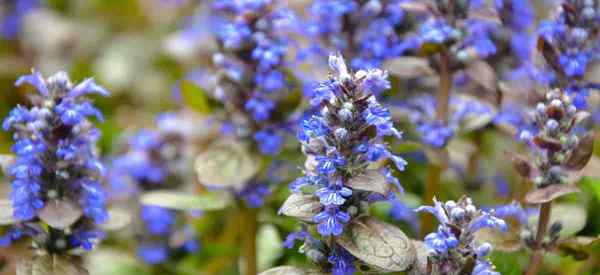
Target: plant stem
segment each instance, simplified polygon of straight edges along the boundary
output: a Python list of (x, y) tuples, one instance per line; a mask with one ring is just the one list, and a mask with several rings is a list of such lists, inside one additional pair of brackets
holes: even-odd
[[(447, 127), (449, 114), (449, 103), (453, 77), (450, 68), (450, 55), (447, 50), (443, 50), (440, 54), (439, 71), (440, 77), (437, 97), (436, 114), (436, 120), (443, 123)], [(422, 200), (422, 204), (430, 204), (435, 194), (439, 193), (439, 187), (441, 179), (441, 175), (444, 169), (444, 164), (429, 160), (429, 165), (427, 169), (427, 175), (425, 191)], [(434, 218), (429, 215), (422, 215), (420, 222), (420, 236), (423, 237), (434, 230)], [(435, 149), (440, 156), (444, 156), (446, 153), (445, 149)], [(441, 157), (443, 162), (445, 158)]]
[(540, 209), (540, 214), (538, 224), (538, 229), (537, 229), (534, 249), (534, 253), (531, 259), (527, 268), (526, 275), (533, 275), (537, 274), (539, 270), (542, 263), (543, 259), (544, 250), (542, 246), (545, 234), (549, 223), (551, 211), (552, 201), (541, 204)]
[(256, 244), (256, 237), (258, 229), (257, 209), (248, 208), (242, 201), (241, 205), (242, 219), (242, 224), (243, 230), (239, 230), (242, 235), (243, 243), (243, 252), (244, 270), (244, 274), (249, 275), (256, 275), (258, 272), (257, 267)]

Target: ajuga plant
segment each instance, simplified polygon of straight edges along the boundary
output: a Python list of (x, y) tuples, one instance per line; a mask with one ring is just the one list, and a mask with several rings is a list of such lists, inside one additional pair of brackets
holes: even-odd
[(448, 201), (444, 203), (434, 200), (434, 206), (421, 206), (415, 211), (424, 211), (433, 214), (439, 223), (438, 230), (427, 235), (424, 240), (425, 244), (428, 249), (428, 258), (430, 269), (430, 274), (441, 274), (448, 275), (461, 274), (484, 275), (500, 275), (494, 269), (492, 264), (485, 258), (492, 250), (491, 244), (486, 242), (479, 243), (475, 237), (476, 232), (484, 228), (494, 228), (503, 231), (507, 231), (507, 224), (501, 219), (494, 216), (494, 211), (488, 212), (478, 209), (469, 197), (464, 196), (458, 201)]
[(214, 29), (219, 51), (213, 55), (212, 61), (217, 70), (215, 88), (211, 95), (224, 106), (222, 112), (217, 111), (215, 116), (222, 124), (223, 139), (216, 141), (198, 156), (195, 164), (199, 182), (211, 188), (230, 190), (239, 204), (247, 231), (243, 231), (244, 244), (245, 274), (256, 274), (256, 258), (255, 237), (257, 229), (257, 210), (271, 192), (274, 184), (266, 175), (267, 167), (274, 156), (282, 152), (286, 138), (292, 130), (294, 110), (298, 107), (301, 101), (286, 55), (292, 49), (289, 34), (293, 29), (294, 15), (285, 5), (283, 1), (265, 0), (219, 0), (212, 3), (212, 9), (214, 13)]
[[(328, 62), (332, 72), (329, 79), (320, 83), (315, 89), (311, 103), (320, 109), (318, 113), (302, 121), (297, 136), (307, 157), (303, 176), (295, 180), (290, 186), (292, 193), (280, 209), (280, 213), (301, 220), (304, 229), (289, 236), (286, 244), (291, 247), (295, 238), (305, 241), (300, 250), (324, 272), (335, 274), (353, 274), (357, 265), (366, 270), (367, 266), (386, 271), (400, 271), (409, 269), (412, 265), (412, 259), (404, 254), (414, 248), (402, 232), (369, 216), (368, 204), (395, 196), (395, 191), (402, 192), (402, 188), (386, 163), (389, 159), (398, 170), (404, 170), (407, 162), (389, 151), (383, 137), (390, 136), (397, 139), (401, 138), (401, 133), (394, 128), (389, 111), (379, 103), (374, 95), (389, 87), (386, 72), (379, 69), (360, 70), (355, 72), (349, 70), (341, 55), (331, 55)], [(369, 249), (382, 245), (390, 252), (389, 258), (371, 254)], [(371, 233), (377, 236), (370, 240), (366, 235)]]
[(594, 84), (587, 83), (582, 79), (588, 69), (587, 65), (597, 57), (593, 52), (598, 46), (598, 19), (600, 15), (597, 1), (564, 1), (557, 10), (556, 19), (543, 22), (539, 31), (540, 35), (537, 43), (538, 49), (548, 67), (541, 70), (539, 78), (546, 81), (547, 88), (544, 99), (537, 103), (529, 118), (531, 126), (520, 132), (519, 138), (529, 145), (532, 154), (528, 157), (515, 155), (513, 159), (515, 167), (519, 174), (533, 183), (533, 189), (525, 197), (526, 202), (539, 205), (539, 217), (535, 233), (525, 235), (525, 244), (533, 250), (533, 255), (527, 268), (526, 274), (537, 274), (542, 262), (544, 253), (556, 247), (562, 225), (558, 223), (550, 224), (552, 202), (561, 196), (578, 191), (571, 181), (569, 176), (585, 167), (592, 155), (594, 139), (593, 133), (581, 134), (582, 125), (579, 125), (590, 115), (585, 109), (585, 99), (587, 92)]
[(108, 219), (102, 182), (104, 175), (104, 167), (97, 158), (95, 144), (101, 133), (88, 118), (94, 117), (102, 121), (102, 113), (85, 97), (90, 94), (108, 95), (108, 91), (97, 85), (91, 77), (76, 85), (72, 83), (66, 73), (59, 72), (45, 79), (38, 71), (33, 71), (31, 75), (22, 76), (17, 80), (16, 85), (30, 84), (37, 89), (37, 94), (30, 94), (31, 108), (19, 105), (12, 110), (1, 126), (6, 131), (13, 131), (15, 141), (12, 150), (16, 156), (14, 163), (8, 170), (12, 181), (11, 199), (14, 223), (8, 233), (1, 240), (3, 246), (9, 245), (11, 241), (30, 236), (35, 254), (33, 260), (23, 262), (19, 269), (22, 274), (35, 274), (39, 272), (46, 274), (88, 274), (76, 263), (82, 251), (91, 250), (104, 235), (99, 226)]
[[(153, 191), (173, 190), (188, 191), (190, 185), (185, 183), (190, 182), (192, 152), (191, 141), (194, 135), (189, 129), (186, 119), (192, 113), (182, 112), (181, 114), (175, 113), (164, 113), (158, 116), (156, 129), (144, 129), (137, 132), (129, 139), (125, 151), (113, 160), (110, 175), (111, 195), (116, 196), (124, 195), (136, 198), (140, 195), (149, 194)], [(142, 224), (134, 224), (136, 240), (138, 244), (137, 254), (146, 264), (157, 265), (177, 260), (188, 254), (197, 252), (199, 248), (199, 241), (195, 231), (188, 222), (194, 215), (194, 211), (186, 212), (149, 204), (140, 206), (137, 211)]]
[[(459, 126), (463, 129), (470, 130), (481, 128), (494, 118), (490, 102), (483, 102), (473, 105), (479, 99), (467, 99), (463, 96), (452, 92), (459, 89), (471, 92), (478, 98), (486, 98), (491, 94), (499, 94), (495, 69), (484, 61), (500, 64), (499, 60), (505, 60), (504, 56), (512, 56), (511, 61), (520, 60), (514, 57), (516, 51), (511, 46), (511, 29), (518, 28), (523, 34), (531, 16), (516, 22), (514, 8), (519, 8), (513, 1), (495, 1), (497, 12), (491, 19), (486, 16), (487, 7), (483, 1), (443, 1), (406, 1), (401, 3), (402, 9), (420, 22), (413, 32), (403, 37), (411, 47), (405, 51), (405, 59), (400, 58), (398, 64), (407, 71), (415, 73), (405, 73), (398, 69), (391, 69), (391, 75), (408, 76), (421, 82), (417, 89), (422, 90), (437, 89), (434, 97), (421, 96), (417, 99), (406, 102), (414, 111), (423, 113), (416, 118), (411, 115), (417, 126), (416, 130), (421, 136), (421, 142), (427, 146), (428, 157), (428, 167), (423, 202), (430, 202), (434, 195), (438, 192), (441, 176), (448, 165), (445, 147), (456, 134)], [(422, 216), (421, 225), (421, 235), (433, 230), (433, 219), (429, 216)], [(476, 117), (479, 125), (465, 125), (467, 117)], [(475, 89), (466, 89), (465, 79), (474, 84)], [(432, 81), (425, 81), (427, 75), (435, 77), (429, 79), (438, 82), (432, 85)], [(470, 173), (476, 171), (476, 166), (465, 169)], [(415, 64), (416, 69), (401, 64)], [(420, 62), (414, 61), (416, 56)], [(413, 85), (415, 81), (407, 82)]]
[(350, 0), (350, 1), (336, 0), (332, 1), (314, 0), (308, 8), (308, 15), (305, 32), (310, 39), (310, 45), (306, 54), (317, 54), (319, 60), (333, 51), (339, 51), (348, 59), (352, 68), (376, 68), (381, 66), (384, 61), (401, 55), (406, 49), (411, 48), (409, 40), (405, 41), (401, 39), (403, 30), (409, 28), (403, 25), (405, 13), (400, 4), (401, 0), (383, 1), (379, 0), (365, 1)]
[(27, 14), (36, 9), (40, 4), (40, 0), (9, 0), (0, 2), (0, 32), (3, 38), (9, 40), (14, 39), (18, 34), (21, 30), (24, 18)]

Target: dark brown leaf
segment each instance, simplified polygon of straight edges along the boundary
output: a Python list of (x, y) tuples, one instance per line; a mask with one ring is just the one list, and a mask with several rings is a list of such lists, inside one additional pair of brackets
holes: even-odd
[(594, 142), (594, 137), (593, 133), (588, 133), (582, 137), (577, 146), (572, 152), (568, 159), (566, 160), (565, 165), (566, 168), (572, 170), (580, 170), (584, 168), (589, 161), (591, 157), (593, 152)]
[(40, 255), (42, 256), (37, 256), (30, 260), (26, 260), (19, 263), (17, 267), (17, 275), (89, 275), (89, 272), (81, 266), (79, 259), (71, 258), (67, 258), (66, 256), (50, 255)]
[(548, 149), (557, 151), (561, 149), (562, 148), (562, 144), (558, 140), (548, 137), (540, 135), (538, 135), (533, 138), (533, 142), (540, 147), (544, 149)]
[(310, 194), (298, 194), (292, 193), (286, 200), (279, 210), (279, 214), (281, 214), (308, 222), (312, 222), (313, 216), (320, 212), (322, 208), (318, 198), (314, 195)]
[(416, 259), (416, 251), (410, 239), (397, 227), (379, 221), (372, 217), (365, 217), (353, 220), (347, 227), (344, 232), (336, 241), (343, 247), (353, 255), (361, 260), (365, 263), (378, 269), (387, 272), (406, 271), (413, 265)]
[(525, 202), (532, 204), (539, 204), (551, 201), (559, 197), (569, 194), (573, 193), (580, 192), (580, 189), (574, 186), (563, 184), (553, 184), (546, 187), (541, 188), (533, 190), (527, 193), (525, 197)]
[(563, 256), (571, 256), (577, 261), (582, 261), (588, 259), (593, 250), (600, 248), (600, 237), (585, 237), (581, 236), (579, 237), (574, 237), (560, 242), (554, 251)]
[(511, 159), (514, 168), (519, 174), (521, 176), (525, 178), (529, 178), (531, 175), (533, 168), (532, 168), (529, 160), (528, 160), (523, 156), (515, 154), (512, 154)]
[(429, 254), (429, 249), (424, 242), (420, 241), (412, 240), (413, 245), (416, 251), (416, 258), (410, 270), (406, 271), (408, 275), (420, 275), (431, 274), (428, 272), (429, 266), (429, 262), (428, 258)]

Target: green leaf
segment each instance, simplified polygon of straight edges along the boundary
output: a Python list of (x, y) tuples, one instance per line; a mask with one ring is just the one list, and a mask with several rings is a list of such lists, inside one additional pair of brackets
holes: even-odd
[(600, 179), (593, 177), (584, 177), (581, 181), (581, 183), (580, 183), (582, 187), (592, 191), (591, 193), (595, 196), (596, 200), (600, 202)]
[(259, 270), (264, 270), (274, 265), (277, 259), (282, 256), (283, 252), (284, 252), (281, 237), (278, 232), (276, 227), (271, 224), (267, 224), (260, 227), (257, 236), (257, 250), (261, 252), (257, 256), (257, 264)]
[(145, 192), (140, 198), (140, 203), (146, 205), (153, 205), (176, 210), (216, 210), (224, 208), (229, 204), (231, 198), (221, 193), (210, 192), (199, 194), (192, 194), (175, 191), (163, 190)]
[(573, 237), (575, 238), (568, 239), (558, 244), (556, 251), (559, 255), (564, 256), (571, 256), (578, 261), (582, 261), (588, 259), (590, 255), (596, 249), (600, 248), (600, 237), (592, 238), (594, 237)]
[(132, 220), (132, 216), (130, 212), (124, 209), (114, 207), (108, 208), (109, 217), (107, 221), (99, 226), (104, 230), (112, 231), (117, 230), (124, 228), (130, 224)]
[(183, 80), (181, 83), (181, 94), (183, 99), (186, 104), (192, 108), (200, 113), (207, 114), (211, 112), (209, 101), (207, 96), (203, 89), (194, 83), (188, 80)]

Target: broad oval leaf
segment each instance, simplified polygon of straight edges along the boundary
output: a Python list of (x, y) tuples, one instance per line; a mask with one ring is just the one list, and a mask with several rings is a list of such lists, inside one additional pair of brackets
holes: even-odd
[(416, 251), (410, 239), (397, 227), (379, 221), (372, 217), (365, 217), (354, 220), (347, 226), (344, 233), (335, 241), (353, 255), (369, 265), (386, 272), (406, 271), (413, 265), (416, 259)]
[(131, 213), (124, 209), (121, 209), (113, 207), (108, 209), (109, 218), (106, 222), (100, 225), (103, 230), (112, 231), (122, 229), (129, 225), (132, 221), (132, 217)]
[(80, 265), (81, 260), (72, 257), (53, 255), (44, 255), (40, 256), (37, 256), (30, 260), (21, 261), (17, 266), (17, 275), (89, 275), (88, 271)]
[(90, 268), (90, 275), (133, 275), (148, 274), (148, 272), (142, 264), (142, 263), (129, 253), (113, 249), (95, 249), (86, 256), (87, 265), (94, 268)]
[(321, 211), (322, 207), (320, 203), (318, 198), (314, 195), (310, 194), (300, 194), (292, 193), (286, 200), (280, 208), (279, 213), (290, 217), (299, 219), (308, 222), (312, 222), (314, 216)]
[(224, 208), (230, 203), (230, 197), (224, 194), (215, 192), (208, 192), (200, 194), (190, 194), (177, 191), (163, 190), (157, 190), (144, 193), (140, 197), (140, 203), (146, 205), (152, 205), (177, 210), (216, 210)]
[(83, 214), (81, 207), (77, 204), (69, 200), (51, 200), (47, 201), (43, 209), (38, 212), (38, 217), (47, 224), (51, 227), (59, 229), (63, 229), (67, 228), (77, 222)]
[(429, 249), (423, 241), (412, 240), (412, 242), (416, 252), (416, 256), (415, 261), (412, 266), (410, 270), (406, 273), (409, 275), (418, 275), (429, 274), (428, 271), (429, 260), (428, 259), (429, 253)]
[(250, 153), (244, 144), (232, 139), (228, 139), (211, 144), (208, 149), (197, 156), (194, 167), (196, 172), (197, 177), (200, 183), (209, 186), (227, 188), (231, 187), (236, 188), (240, 188), (253, 177), (258, 173), (260, 166), (260, 162), (258, 158)]
[(281, 257), (284, 251), (281, 237), (277, 229), (274, 225), (270, 224), (265, 224), (260, 227), (257, 234), (256, 239), (257, 250), (262, 252), (257, 254), (257, 265), (260, 270), (264, 270), (268, 268), (273, 266), (277, 259)]
[(568, 158), (565, 163), (565, 167), (571, 170), (580, 170), (584, 168), (589, 161), (591, 157), (593, 152), (594, 142), (594, 135), (591, 133), (587, 133), (579, 142), (576, 147)]
[(12, 203), (10, 200), (6, 199), (0, 199), (0, 225), (9, 225), (14, 223), (13, 212)]
[(551, 201), (562, 196), (573, 193), (580, 192), (580, 189), (574, 186), (569, 185), (565, 184), (554, 184), (541, 188), (533, 190), (527, 193), (525, 197), (525, 202), (533, 204), (539, 204)]
[(365, 170), (362, 174), (352, 177), (345, 185), (355, 190), (365, 191), (377, 193), (385, 196), (389, 193), (391, 189), (391, 185), (387, 181), (387, 180), (381, 173), (376, 170)]
[(316, 270), (308, 270), (295, 267), (291, 266), (279, 266), (281, 267), (276, 267), (265, 271), (258, 274), (261, 275), (325, 275), (325, 274)]

